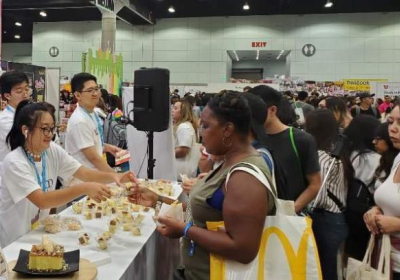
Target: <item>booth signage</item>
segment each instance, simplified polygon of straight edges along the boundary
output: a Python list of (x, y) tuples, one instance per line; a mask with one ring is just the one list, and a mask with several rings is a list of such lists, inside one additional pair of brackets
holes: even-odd
[(387, 82), (387, 80), (383, 79), (346, 79), (342, 82), (344, 82), (344, 89), (348, 91), (368, 91), (368, 93), (371, 89), (371, 87), (370, 82), (374, 81), (379, 82)]
[(253, 48), (265, 48), (267, 46), (267, 42), (252, 42), (251, 45)]
[(96, 6), (98, 6), (98, 7), (106, 10), (110, 12), (115, 12), (115, 0), (96, 0)]
[(377, 96), (379, 97), (383, 97), (387, 95), (395, 97), (396, 96), (400, 96), (400, 83), (391, 82), (387, 83), (383, 82), (378, 82), (377, 85)]

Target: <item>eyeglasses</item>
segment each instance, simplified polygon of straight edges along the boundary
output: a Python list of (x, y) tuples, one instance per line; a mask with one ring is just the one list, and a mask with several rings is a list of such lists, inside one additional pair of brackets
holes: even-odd
[(100, 88), (90, 88), (90, 89), (82, 91), (82, 93), (87, 92), (93, 95), (94, 94), (98, 93), (100, 92)]
[(50, 127), (52, 128), (46, 127), (36, 127), (42, 130), (43, 135), (48, 136), (50, 136), (50, 134), (53, 135), (55, 135), (57, 128), (58, 127)]

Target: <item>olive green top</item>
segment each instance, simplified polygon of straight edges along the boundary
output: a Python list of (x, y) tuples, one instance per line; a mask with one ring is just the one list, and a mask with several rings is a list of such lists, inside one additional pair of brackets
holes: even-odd
[[(208, 176), (199, 181), (193, 188), (190, 194), (187, 212), (187, 222), (193, 221), (194, 225), (206, 229), (206, 222), (212, 222), (223, 221), (223, 212), (213, 208), (207, 203), (207, 199), (211, 198), (218, 188), (223, 187), (226, 180), (226, 178), (231, 167), (227, 167), (222, 170), (222, 165), (214, 171)], [(195, 243), (194, 255), (189, 257), (190, 240), (183, 238), (182, 255), (185, 268), (185, 277), (189, 280), (206, 280), (210, 279), (210, 259), (209, 252)], [(262, 157), (258, 155), (252, 155), (242, 160), (243, 163), (250, 163), (256, 166), (261, 170), (272, 185), (271, 173)], [(268, 213), (270, 213), (274, 207), (273, 200), (269, 200), (269, 209)], [(271, 195), (268, 191), (268, 196), (271, 197)], [(240, 164), (235, 166), (241, 166)], [(248, 165), (242, 165), (248, 167)]]

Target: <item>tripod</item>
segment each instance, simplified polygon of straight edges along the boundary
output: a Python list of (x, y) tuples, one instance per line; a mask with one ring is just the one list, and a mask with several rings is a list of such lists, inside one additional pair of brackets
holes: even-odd
[(153, 179), (154, 177), (154, 170), (156, 159), (154, 159), (154, 133), (153, 131), (149, 131), (147, 134), (148, 142), (148, 148), (149, 152), (148, 157), (148, 164), (147, 169), (148, 179)]

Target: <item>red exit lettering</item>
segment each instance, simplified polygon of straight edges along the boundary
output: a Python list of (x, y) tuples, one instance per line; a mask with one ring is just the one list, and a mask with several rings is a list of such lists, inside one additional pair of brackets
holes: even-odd
[(252, 47), (255, 48), (262, 48), (266, 47), (267, 43), (268, 42), (252, 42)]

